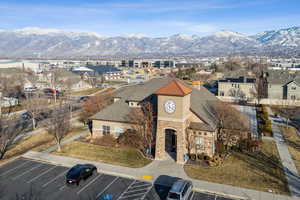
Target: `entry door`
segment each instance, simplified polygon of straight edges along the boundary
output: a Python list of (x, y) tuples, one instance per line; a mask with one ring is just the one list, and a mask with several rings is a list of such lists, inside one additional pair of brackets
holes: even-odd
[(165, 151), (168, 152), (176, 152), (177, 146), (177, 138), (174, 130), (168, 129), (165, 132)]

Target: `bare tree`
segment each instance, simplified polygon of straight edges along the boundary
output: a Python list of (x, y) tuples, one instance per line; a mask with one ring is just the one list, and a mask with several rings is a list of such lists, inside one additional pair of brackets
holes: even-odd
[(245, 93), (239, 88), (233, 89), (235, 88), (233, 88), (229, 90), (229, 96), (237, 98), (242, 98), (242, 99), (246, 97)]
[(282, 106), (280, 108), (276, 108), (276, 111), (282, 116), (286, 119), (286, 127), (288, 127), (289, 123), (290, 120), (298, 116), (299, 114), (300, 116), (300, 111), (298, 107), (294, 106), (293, 103), (290, 103), (284, 100), (282, 102)]
[(228, 103), (220, 102), (211, 107), (209, 110), (216, 118), (218, 132), (217, 133), (217, 137), (218, 141), (224, 144), (226, 148), (230, 147), (231, 146), (236, 145), (239, 140), (245, 138), (249, 138), (248, 134), (250, 131), (250, 120), (248, 117), (237, 110), (229, 104)]
[(155, 115), (154, 113), (153, 106), (150, 102), (146, 101), (141, 103), (140, 102), (140, 107), (133, 108), (130, 113), (127, 117), (129, 122), (131, 122), (131, 127), (136, 133), (141, 135), (143, 139), (141, 142), (142, 146), (144, 146), (144, 150), (148, 149), (150, 154), (152, 153), (152, 147), (154, 139), (154, 119)]
[(17, 138), (22, 132), (22, 127), (16, 127), (14, 121), (5, 119), (1, 114), (0, 119), (0, 160), (3, 159), (6, 153), (13, 145), (17, 143)]
[(186, 148), (188, 152), (189, 156), (191, 154), (191, 150), (195, 147), (195, 136), (192, 131), (190, 131), (187, 129), (186, 128), (185, 134), (186, 144)]
[(83, 102), (82, 108), (82, 112), (80, 114), (80, 121), (84, 122), (85, 123), (89, 121), (89, 119), (88, 118), (92, 116), (106, 107), (112, 103), (113, 103), (113, 99), (112, 97), (114, 90), (115, 89), (107, 89), (107, 90), (101, 93), (97, 94), (93, 96), (90, 96), (87, 100)]
[(250, 91), (253, 97), (257, 99), (257, 102), (259, 105), (262, 98), (267, 98), (268, 94), (267, 93), (267, 87), (268, 85), (267, 80), (267, 76), (264, 72), (264, 67), (259, 67), (261, 65), (257, 65), (259, 66), (253, 69), (253, 73), (254, 72), (256, 78), (254, 84), (254, 88)]
[(23, 104), (28, 113), (31, 115), (32, 119), (33, 129), (37, 128), (36, 127), (36, 120), (44, 109), (45, 109), (48, 103), (46, 99), (40, 98), (27, 98), (26, 101), (23, 102)]
[(56, 142), (58, 147), (58, 151), (61, 152), (61, 142), (64, 137), (65, 136), (69, 133), (71, 125), (70, 121), (70, 117), (69, 110), (61, 101), (59, 105), (59, 106), (56, 107), (51, 114), (51, 115), (47, 121), (46, 129), (48, 133), (49, 134), (53, 136)]

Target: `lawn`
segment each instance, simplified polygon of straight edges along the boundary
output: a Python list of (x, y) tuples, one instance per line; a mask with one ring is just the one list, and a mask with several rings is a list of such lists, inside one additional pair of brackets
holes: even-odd
[[(8, 150), (4, 157), (4, 159), (0, 162), (4, 162), (6, 160), (11, 159), (32, 150), (33, 151), (41, 151), (53, 145), (55, 145), (55, 142), (52, 136), (46, 133), (48, 132), (45, 131), (28, 137), (17, 143)], [(66, 135), (64, 139), (66, 139), (87, 129), (84, 127), (73, 127), (71, 132), (67, 135)]]
[(150, 163), (152, 161), (143, 157), (140, 152), (134, 149), (122, 147), (122, 148), (103, 146), (78, 141), (74, 141), (74, 142), (64, 145), (61, 153), (57, 152), (53, 152), (54, 154), (73, 157), (81, 159), (102, 162), (110, 164), (117, 165), (134, 168), (139, 168), (144, 166)]
[(93, 88), (85, 90), (71, 92), (71, 95), (74, 96), (85, 96), (93, 94), (103, 89), (102, 87), (96, 87), (98, 88)]
[(205, 168), (201, 166), (195, 165), (186, 165), (184, 168), (187, 174), (191, 177), (197, 179), (213, 182), (235, 186), (258, 190), (268, 192), (266, 191), (271, 190), (277, 194), (283, 194), (287, 195), (289, 192), (283, 170), (280, 167), (282, 166), (276, 146), (275, 142), (271, 141), (264, 141), (262, 147), (261, 153), (252, 154), (240, 153), (235, 153), (228, 158), (224, 163), (224, 165), (216, 168)]
[[(79, 126), (75, 126), (77, 127), (72, 127), (72, 130), (62, 139), (64, 140), (69, 138), (75, 135), (81, 133), (79, 132), (87, 131), (87, 127)], [(54, 145), (56, 145), (56, 143), (54, 139), (53, 140), (53, 136), (50, 141), (34, 148), (31, 150), (40, 152)], [(47, 135), (49, 136), (48, 133)]]
[(288, 149), (291, 155), (295, 165), (296, 165), (297, 171), (300, 172), (300, 138), (296, 132), (295, 128), (291, 127), (285, 128), (287, 127), (282, 126), (279, 126), (279, 127), (284, 134), (285, 139), (287, 144), (288, 144)]

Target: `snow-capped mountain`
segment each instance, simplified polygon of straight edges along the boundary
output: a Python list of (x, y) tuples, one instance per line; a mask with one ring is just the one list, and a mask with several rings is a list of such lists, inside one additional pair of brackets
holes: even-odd
[(67, 58), (86, 57), (137, 56), (180, 56), (184, 55), (195, 56), (215, 56), (238, 55), (279, 55), (300, 56), (300, 27), (270, 31), (259, 33), (253, 36), (249, 36), (239, 33), (233, 31), (225, 30), (206, 36), (202, 37), (195, 35), (177, 34), (167, 37), (150, 38), (142, 34), (132, 34), (113, 37), (105, 36), (95, 33), (74, 32), (51, 29), (43, 29), (31, 27), (18, 30), (9, 31), (5, 30), (0, 30), (0, 57), (24, 57)]
[(292, 27), (292, 28), (276, 30), (268, 31), (260, 33), (252, 37), (255, 39), (267, 45), (274, 46), (274, 45), (286, 47), (299, 47), (300, 45), (300, 27)]

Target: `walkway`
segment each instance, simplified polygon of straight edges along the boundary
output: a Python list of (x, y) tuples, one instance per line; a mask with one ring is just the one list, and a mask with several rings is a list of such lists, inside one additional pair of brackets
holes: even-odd
[(192, 180), (195, 190), (201, 192), (207, 192), (216, 194), (227, 195), (233, 197), (242, 199), (269, 200), (277, 200), (300, 199), (300, 198), (286, 196), (280, 195), (248, 189), (221, 184), (220, 184), (188, 178), (183, 169), (183, 165), (177, 164), (172, 161), (154, 161), (148, 165), (142, 168), (131, 168), (107, 164), (98, 162), (90, 161), (83, 160), (74, 158), (55, 155), (47, 153), (33, 152), (28, 152), (22, 156), (26, 158), (52, 163), (65, 166), (70, 167), (80, 163), (90, 163), (95, 165), (99, 170), (99, 172), (125, 177), (138, 179), (142, 180), (144, 176), (152, 177), (152, 179), (148, 181), (154, 182), (156, 178), (163, 175), (182, 178)]
[(290, 191), (293, 196), (300, 197), (300, 178), (297, 171), (296, 167), (293, 161), (288, 149), (288, 146), (285, 141), (283, 135), (278, 126), (278, 123), (274, 121), (278, 118), (273, 118), (274, 115), (272, 111), (269, 107), (267, 107), (269, 115), (269, 117), (272, 121), (272, 130), (277, 147), (282, 163), (287, 180), (289, 188)]
[(251, 128), (250, 126), (252, 137), (252, 138), (256, 138), (257, 140), (259, 137), (259, 136), (257, 128), (257, 124), (256, 109), (255, 107), (251, 106), (234, 105), (234, 107), (238, 109), (240, 111), (246, 115), (250, 118), (250, 122)]

